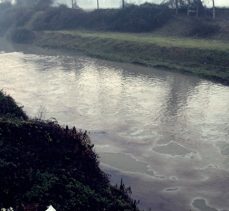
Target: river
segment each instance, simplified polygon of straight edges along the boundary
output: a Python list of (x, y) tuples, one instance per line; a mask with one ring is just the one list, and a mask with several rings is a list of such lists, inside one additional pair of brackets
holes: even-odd
[(74, 126), (89, 131), (93, 143), (101, 161), (101, 167), (109, 174), (113, 183), (120, 183), (121, 177), (126, 184), (132, 187), (133, 197), (140, 200), (140, 206), (146, 209), (150, 208), (156, 211), (184, 211), (195, 210), (206, 211), (229, 210), (229, 92), (229, 87), (218, 84), (196, 77), (128, 64), (122, 64), (95, 59), (78, 54), (39, 49), (34, 50), (29, 47), (22, 49), (1, 45), (0, 54), (0, 88), (13, 97), (20, 105), (24, 105), (24, 109), (31, 117), (56, 118), (60, 124)]

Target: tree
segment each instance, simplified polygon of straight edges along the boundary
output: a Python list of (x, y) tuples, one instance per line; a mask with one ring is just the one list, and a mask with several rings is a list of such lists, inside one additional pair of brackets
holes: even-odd
[(38, 0), (37, 4), (35, 5), (41, 8), (45, 8), (51, 6), (53, 2), (53, 0)]
[(182, 8), (187, 8), (187, 13), (188, 15), (190, 14), (194, 14), (192, 13), (196, 14), (197, 17), (202, 10), (203, 12), (204, 7), (203, 6), (202, 0), (165, 0), (163, 3), (167, 5), (172, 8), (175, 8), (176, 10), (176, 14), (180, 13), (179, 12), (179, 9)]
[(176, 13), (177, 15), (178, 13), (178, 0), (175, 0)]
[(72, 8), (74, 9), (79, 8), (77, 2), (77, 0), (72, 0)]
[(17, 5), (21, 6), (25, 7), (23, 6), (28, 6), (29, 7), (34, 6), (37, 2), (37, 0), (16, 0)]
[(180, 5), (182, 5), (186, 4), (186, 0), (166, 0), (162, 2), (164, 3), (162, 4), (165, 4), (172, 8), (175, 8), (176, 12), (176, 14), (178, 14)]
[(49, 6), (53, 3), (53, 0), (16, 0), (17, 5), (25, 7), (40, 7), (45, 8)]

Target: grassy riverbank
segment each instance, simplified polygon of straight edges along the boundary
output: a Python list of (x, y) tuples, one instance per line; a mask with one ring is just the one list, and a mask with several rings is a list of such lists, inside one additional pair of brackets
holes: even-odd
[(10, 96), (7, 96), (0, 91), (0, 184), (0, 209), (12, 207), (16, 210), (45, 210), (48, 205), (52, 204), (57, 210), (64, 211), (76, 210), (95, 211), (121, 211), (125, 210), (130, 211), (137, 211), (136, 202), (129, 197), (130, 189), (126, 188), (122, 182), (120, 186), (114, 187), (110, 185), (107, 175), (100, 170), (98, 163), (98, 158), (93, 150), (93, 146), (90, 142), (89, 138), (86, 133), (75, 129), (61, 127), (56, 121), (44, 121), (37, 119), (29, 119), (25, 113), (15, 102)]
[(88, 55), (109, 60), (132, 63), (175, 71), (194, 74), (199, 76), (229, 84), (229, 41), (201, 39), (156, 36), (150, 33), (134, 34), (136, 33), (121, 33), (80, 31), (47, 31), (45, 32), (38, 32), (35, 44), (43, 47), (67, 49), (80, 51)]
[(200, 12), (199, 17), (187, 16), (187, 7), (180, 8), (179, 15), (175, 15), (175, 10), (166, 5), (145, 4), (139, 5), (130, 5), (122, 9), (102, 9), (90, 11), (86, 11), (79, 9), (72, 9), (62, 5), (53, 8), (50, 4), (46, 7), (32, 6), (16, 4), (2, 3), (0, 6), (0, 35), (4, 35), (14, 42), (19, 43), (34, 43), (43, 47), (66, 49), (80, 51), (88, 55), (100, 58), (117, 61), (133, 63), (169, 70), (194, 74), (199, 76), (229, 84), (229, 15), (229, 10), (226, 8), (216, 8), (217, 17), (213, 22), (211, 16), (211, 10), (203, 7)]

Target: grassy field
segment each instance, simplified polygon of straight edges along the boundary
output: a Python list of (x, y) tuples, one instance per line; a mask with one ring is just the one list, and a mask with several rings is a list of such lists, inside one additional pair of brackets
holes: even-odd
[(198, 39), (157, 36), (150, 33), (134, 34), (136, 33), (117, 33), (105, 32), (83, 31), (48, 31), (38, 33), (35, 44), (44, 47), (65, 49), (81, 51), (87, 55), (109, 60), (139, 64), (151, 67), (153, 67), (193, 74), (210, 79), (219, 81), (223, 83), (229, 84), (229, 42), (220, 40), (212, 40)]
[(229, 51), (229, 41), (221, 40), (200, 39), (184, 38), (168, 37), (167, 35), (166, 37), (160, 36), (154, 36), (153, 34), (149, 33), (128, 33), (106, 32), (100, 32), (80, 31), (58, 31), (58, 33), (62, 33), (67, 35), (69, 34), (75, 36), (79, 36), (93, 38), (109, 39), (123, 41), (133, 42), (157, 45), (161, 47), (173, 47), (190, 48), (194, 48), (212, 50)]

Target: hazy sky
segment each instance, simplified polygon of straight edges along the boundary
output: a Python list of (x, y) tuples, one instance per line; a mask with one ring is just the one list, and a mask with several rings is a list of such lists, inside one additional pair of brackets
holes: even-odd
[[(100, 0), (100, 6), (103, 7), (119, 7), (121, 4), (121, 0)], [(79, 6), (85, 8), (95, 8), (96, 6), (96, 0), (79, 0), (77, 1)], [(216, 6), (229, 6), (229, 0), (215, 0)], [(145, 0), (126, 0), (126, 2), (131, 3), (143, 3), (147, 1)], [(61, 2), (67, 4), (71, 3), (71, 0), (58, 0), (56, 1)], [(163, 1), (161, 0), (149, 0), (146, 2), (150, 2), (159, 3)], [(212, 0), (204, 0), (205, 4), (210, 5), (211, 5)]]

